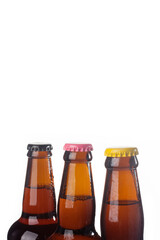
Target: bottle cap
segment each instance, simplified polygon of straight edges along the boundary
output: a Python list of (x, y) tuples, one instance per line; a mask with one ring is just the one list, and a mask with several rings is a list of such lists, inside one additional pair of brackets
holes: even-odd
[(135, 156), (139, 154), (138, 151), (138, 149), (136, 148), (108, 148), (107, 150), (106, 148), (104, 155), (108, 157), (126, 157)]
[(33, 144), (29, 144), (28, 143), (27, 150), (32, 151), (51, 151), (53, 148), (51, 144), (45, 143), (31, 143)]
[(72, 144), (66, 143), (68, 144), (65, 144), (63, 148), (65, 151), (78, 152), (88, 152), (93, 150), (93, 146), (90, 144)]

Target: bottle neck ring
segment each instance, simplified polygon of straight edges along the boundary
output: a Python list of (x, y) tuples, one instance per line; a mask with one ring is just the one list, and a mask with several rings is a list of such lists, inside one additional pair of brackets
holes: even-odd
[(47, 158), (48, 158), (52, 156), (52, 152), (50, 151), (33, 151), (29, 150), (27, 154), (28, 157), (31, 158), (38, 158), (36, 159), (41, 158), (39, 159), (44, 158), (42, 159)]
[(88, 162), (92, 160), (92, 153), (90, 152), (79, 152), (65, 151), (63, 159), (65, 160), (63, 161), (70, 162)]
[(138, 160), (136, 156), (131, 156), (133, 157), (107, 157), (105, 163), (105, 167), (108, 169), (118, 170), (121, 169), (135, 169), (137, 168), (139, 163), (138, 164)]

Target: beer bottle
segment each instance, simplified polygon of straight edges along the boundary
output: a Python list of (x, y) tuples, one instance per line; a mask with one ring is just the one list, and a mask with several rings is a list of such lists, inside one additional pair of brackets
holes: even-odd
[(23, 204), (23, 209), (22, 214), (19, 220), (14, 223), (9, 230), (8, 235), (8, 240), (44, 240), (53, 233), (56, 229), (57, 225), (56, 210), (55, 193), (54, 188), (53, 175), (51, 161), (51, 152), (52, 148), (51, 144), (29, 144), (27, 148), (28, 148), (28, 164), (26, 178), (24, 193)]
[(106, 158), (105, 167), (107, 168), (107, 172), (103, 199), (101, 217), (101, 227), (102, 239), (107, 240), (143, 240), (143, 232), (144, 222), (142, 205), (139, 186), (137, 174), (137, 170), (136, 169), (138, 165), (138, 161), (136, 156), (138, 152), (137, 148), (117, 148), (115, 149), (106, 149), (105, 154)]
[(62, 180), (59, 198), (58, 211), (58, 219), (59, 223), (56, 232), (48, 240), (59, 239), (59, 240), (63, 239), (67, 240), (74, 239), (74, 240), (79, 239), (85, 240), (93, 238), (96, 240), (100, 239), (100, 238), (95, 230), (94, 224), (95, 214), (95, 201), (93, 184), (92, 175), (91, 164), (92, 156), (91, 152), (93, 149), (91, 144), (65, 144), (64, 149), (65, 150), (64, 157), (65, 162)]

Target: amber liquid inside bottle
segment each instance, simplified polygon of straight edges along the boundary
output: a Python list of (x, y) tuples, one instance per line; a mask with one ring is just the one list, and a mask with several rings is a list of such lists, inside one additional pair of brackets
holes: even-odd
[(95, 200), (94, 193), (92, 176), (91, 167), (91, 153), (81, 152), (70, 152), (66, 151), (64, 157), (65, 163), (62, 181), (59, 199), (58, 213), (59, 215), (59, 225), (56, 233), (51, 236), (48, 240), (59, 239), (89, 239), (91, 238), (100, 239), (100, 238), (95, 230), (94, 224), (95, 212)]
[(137, 161), (136, 157), (123, 157), (121, 158), (107, 158), (106, 163), (107, 171), (103, 202), (102, 206), (101, 219), (101, 226), (102, 238), (108, 240), (143, 240), (143, 228), (144, 222), (142, 205), (140, 193), (136, 168), (137, 166)]
[(23, 205), (23, 209), (22, 214), (20, 219), (12, 225), (8, 233), (8, 240), (44, 240), (48, 238), (56, 229), (57, 226), (55, 197), (54, 186), (52, 168), (51, 163), (51, 159), (48, 155), (48, 151), (36, 152), (33, 151), (28, 159), (28, 163), (26, 179), (24, 193)]

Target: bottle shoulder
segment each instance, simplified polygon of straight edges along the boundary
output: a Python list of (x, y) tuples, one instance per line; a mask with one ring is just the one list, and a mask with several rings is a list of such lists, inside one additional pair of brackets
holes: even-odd
[(87, 235), (73, 234), (74, 235), (70, 234), (66, 234), (68, 235), (64, 234), (56, 233), (52, 235), (53, 236), (48, 239), (49, 240), (73, 240), (71, 239), (78, 240), (99, 240), (102, 238), (97, 234), (92, 235), (94, 236), (90, 235)]
[(26, 239), (35, 240), (42, 240), (46, 239), (56, 231), (57, 225), (56, 224), (40, 225), (30, 225), (24, 224), (20, 222), (18, 220), (11, 226), (8, 232), (7, 239), (8, 240), (28, 240)]
[(50, 235), (52, 236), (47, 240), (72, 240), (70, 239), (79, 240), (92, 240), (90, 239), (100, 240), (101, 238), (95, 230), (94, 226), (92, 227), (85, 228), (80, 230), (74, 230), (66, 229), (62, 228), (59, 226), (54, 234)]

